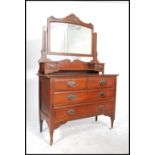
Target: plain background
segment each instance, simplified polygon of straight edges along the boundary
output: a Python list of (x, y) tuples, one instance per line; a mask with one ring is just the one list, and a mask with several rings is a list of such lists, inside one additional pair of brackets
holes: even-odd
[[(0, 113), (0, 120), (1, 124), (0, 133), (0, 142), (2, 146), (0, 150), (1, 154), (24, 154), (25, 150), (25, 80), (25, 22), (24, 18), (25, 14), (25, 5), (24, 0), (10, 0), (1, 2), (0, 9), (1, 28), (0, 29), (0, 39), (1, 43), (0, 48), (1, 53), (0, 64), (1, 75), (0, 78), (0, 94), (2, 94), (0, 97), (1, 104)], [(131, 38), (130, 63), (131, 67), (130, 68), (131, 72), (130, 76), (131, 90), (131, 100), (130, 104), (131, 118), (130, 124), (131, 122), (131, 136), (130, 140), (131, 144), (131, 154), (141, 155), (151, 154), (155, 154), (153, 138), (155, 137), (155, 132), (154, 120), (155, 116), (154, 109), (154, 105), (155, 101), (154, 96), (154, 91), (152, 91), (154, 88), (154, 68), (155, 64), (154, 57), (155, 46), (154, 45), (155, 28), (154, 16), (155, 12), (154, 8), (155, 0), (148, 0), (147, 2), (143, 0), (135, 0), (131, 2), (131, 19), (130, 28), (131, 32), (130, 34)], [(10, 68), (10, 63), (12, 68), (18, 68), (9, 70)], [(10, 29), (10, 22), (12, 22), (12, 26)], [(8, 87), (13, 91), (9, 91)], [(144, 91), (149, 90), (151, 91)]]
[[(129, 69), (128, 63), (129, 57), (128, 35), (129, 31), (128, 23), (129, 19), (128, 10), (129, 6), (128, 2), (27, 2), (27, 54), (27, 118), (27, 153), (128, 153), (128, 122), (129, 98), (128, 85), (129, 81), (128, 77)], [(38, 78), (36, 74), (38, 70), (38, 61), (40, 57), (40, 52), (42, 44), (42, 26), (46, 25), (47, 17), (52, 15), (59, 18), (69, 15), (71, 13), (73, 13), (79, 17), (82, 21), (93, 24), (94, 28), (98, 35), (97, 45), (98, 57), (99, 61), (105, 63), (105, 74), (119, 74), (117, 88), (116, 113), (115, 128), (111, 132), (105, 131), (109, 128), (110, 122), (106, 117), (100, 117), (102, 123), (107, 122), (104, 129), (101, 125), (98, 130), (91, 126), (90, 122), (94, 121), (94, 118), (87, 120), (84, 124), (84, 120), (77, 121), (77, 126), (70, 131), (73, 122), (65, 124), (64, 126), (56, 130), (57, 136), (54, 137), (55, 144), (51, 148), (48, 144), (49, 139), (47, 138), (48, 130), (46, 129), (42, 135), (38, 133)], [(100, 132), (104, 133), (105, 135), (99, 133), (102, 140), (101, 140), (96, 137), (99, 136), (94, 134), (95, 140), (91, 136), (87, 138), (88, 132), (84, 133), (81, 131), (86, 138), (82, 137), (76, 142), (72, 142), (72, 138), (74, 135), (80, 136), (78, 128), (79, 125), (86, 130), (89, 126), (93, 129), (91, 134)], [(64, 56), (49, 56), (52, 60), (69, 58)], [(72, 59), (81, 59), (87, 61), (91, 58), (74, 57), (69, 57)], [(67, 136), (63, 136), (65, 132), (65, 129), (73, 135), (71, 138), (68, 133), (68, 139)], [(70, 149), (71, 143), (75, 145)], [(90, 143), (91, 139), (96, 144)], [(88, 123), (88, 126), (84, 126), (85, 123)], [(40, 140), (45, 142), (37, 142)], [(70, 143), (68, 142), (69, 137), (70, 139)]]

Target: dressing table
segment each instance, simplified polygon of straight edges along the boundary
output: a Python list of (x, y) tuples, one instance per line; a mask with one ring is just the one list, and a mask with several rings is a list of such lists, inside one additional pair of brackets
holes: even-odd
[[(74, 14), (70, 14), (64, 18), (57, 18), (50, 16), (47, 20), (47, 26), (43, 26), (42, 39), (42, 44), (41, 57), (38, 62), (39, 62), (39, 69), (38, 73), (39, 81), (39, 112), (40, 132), (42, 131), (42, 127), (44, 119), (47, 123), (49, 128), (50, 136), (50, 144), (53, 144), (53, 139), (54, 129), (67, 122), (72, 120), (94, 116), (97, 122), (97, 115), (105, 115), (110, 117), (111, 121), (111, 129), (115, 118), (116, 84), (117, 74), (108, 75), (104, 74), (104, 63), (100, 63), (97, 58), (97, 33), (94, 32), (94, 26), (90, 23), (86, 23), (82, 21), (76, 16)], [(66, 58), (67, 56), (82, 57), (89, 57), (93, 59), (89, 62), (82, 61), (78, 59), (71, 60)], [(49, 54), (51, 56), (53, 55), (62, 56), (65, 58), (62, 60), (56, 61), (48, 58)]]

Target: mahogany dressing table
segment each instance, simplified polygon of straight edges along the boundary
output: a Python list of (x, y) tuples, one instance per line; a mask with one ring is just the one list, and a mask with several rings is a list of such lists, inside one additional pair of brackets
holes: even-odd
[[(97, 121), (97, 115), (105, 115), (111, 117), (111, 129), (115, 118), (116, 84), (116, 79), (117, 75), (108, 75), (104, 74), (104, 63), (100, 63), (97, 58), (97, 33), (94, 32), (94, 26), (90, 23), (88, 24), (81, 21), (78, 17), (73, 14), (71, 14), (64, 18), (56, 18), (52, 16), (47, 19), (47, 26), (43, 26), (41, 57), (39, 61), (39, 69), (38, 73), (39, 79), (39, 112), (40, 132), (42, 131), (42, 127), (44, 119), (47, 123), (49, 128), (50, 136), (50, 144), (54, 143), (53, 142), (53, 138), (54, 130), (55, 129), (66, 122), (72, 120), (89, 117), (95, 116), (95, 120)], [(86, 62), (76, 59), (72, 61), (65, 58), (65, 57), (69, 56), (86, 57), (90, 57), (93, 59), (89, 62)], [(49, 55), (60, 55), (64, 57), (64, 60), (57, 61), (51, 60), (47, 57)]]

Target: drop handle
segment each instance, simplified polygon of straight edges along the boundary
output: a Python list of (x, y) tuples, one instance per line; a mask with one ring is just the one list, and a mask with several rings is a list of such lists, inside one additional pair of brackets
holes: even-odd
[(105, 92), (99, 92), (99, 96), (102, 97), (106, 96), (105, 95)]
[(57, 69), (56, 64), (51, 64), (47, 67), (49, 67), (49, 69), (56, 69), (56, 67)]
[(106, 84), (106, 80), (103, 79), (99, 81), (99, 84), (102, 85)]
[(68, 100), (70, 101), (76, 98), (76, 96), (72, 94), (69, 94), (67, 97)]
[(68, 81), (67, 84), (67, 86), (71, 87), (75, 87), (76, 83), (77, 82), (70, 80), (72, 81)]
[(74, 115), (75, 114), (75, 110), (73, 109), (69, 109), (68, 111), (67, 109), (67, 114), (70, 115)]

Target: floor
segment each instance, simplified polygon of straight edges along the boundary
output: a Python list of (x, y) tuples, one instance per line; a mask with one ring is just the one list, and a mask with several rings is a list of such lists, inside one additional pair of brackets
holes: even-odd
[(116, 119), (114, 123), (114, 128), (110, 130), (110, 118), (102, 115), (98, 117), (98, 121), (96, 123), (94, 117), (83, 119), (71, 121), (66, 123), (58, 128), (54, 132), (54, 137), (53, 146), (49, 145), (49, 131), (46, 122), (43, 123), (43, 131), (41, 134), (39, 131), (38, 105), (38, 83), (37, 79), (31, 79), (27, 81), (27, 119), (26, 124), (27, 122), (26, 137), (26, 152), (29, 154), (40, 153), (45, 154), (60, 153), (64, 154), (65, 153), (77, 153), (81, 154), (92, 153), (104, 154), (106, 153), (121, 154), (125, 154), (129, 152), (128, 149), (129, 144), (128, 143), (128, 111), (126, 107), (122, 104), (118, 104), (116, 110)]

